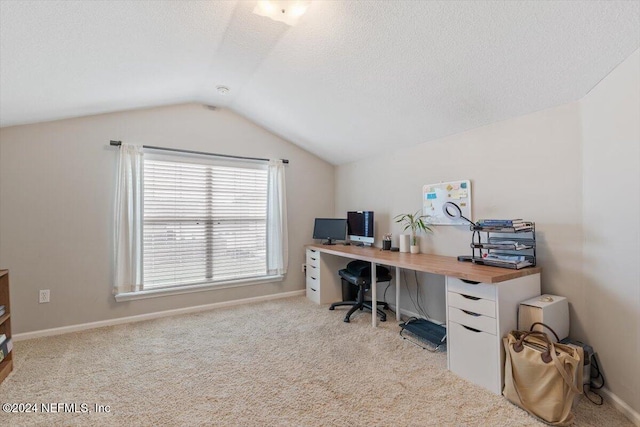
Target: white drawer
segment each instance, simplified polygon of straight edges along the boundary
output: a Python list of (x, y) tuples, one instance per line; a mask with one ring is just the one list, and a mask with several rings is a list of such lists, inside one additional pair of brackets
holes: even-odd
[(316, 278), (316, 279), (319, 278), (319, 268), (316, 266), (309, 264), (307, 264), (306, 267), (306, 275), (309, 276)]
[(309, 286), (313, 287), (315, 290), (319, 290), (320, 282), (318, 277), (315, 277), (308, 274), (306, 278), (306, 283), (308, 288)]
[(494, 301), (496, 300), (496, 286), (491, 284), (470, 282), (466, 282), (461, 279), (448, 276), (446, 280), (447, 286), (447, 290), (451, 292), (455, 292), (471, 296)]
[(455, 322), (450, 322), (447, 329), (448, 335), (449, 369), (456, 374), (497, 394), (501, 394), (501, 384), (499, 368), (500, 361), (498, 337), (481, 331), (473, 331)]
[(472, 296), (460, 293), (448, 291), (447, 296), (447, 303), (449, 307), (453, 307), (479, 314), (495, 318), (496, 316), (496, 305), (495, 301), (479, 298), (476, 296)]
[(306, 256), (306, 263), (307, 265), (311, 265), (315, 267), (319, 267), (319, 252), (315, 251), (316, 250), (307, 249)]
[(452, 307), (449, 307), (449, 320), (463, 325), (495, 335), (497, 330), (496, 319), (491, 317)]
[(306, 284), (306, 296), (312, 301), (318, 304), (320, 303), (320, 296), (319, 281), (317, 278), (313, 278), (307, 275)]

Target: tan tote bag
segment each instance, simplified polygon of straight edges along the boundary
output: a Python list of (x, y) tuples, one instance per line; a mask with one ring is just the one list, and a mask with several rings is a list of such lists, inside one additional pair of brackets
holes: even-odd
[(563, 426), (570, 425), (574, 417), (571, 411), (575, 395), (581, 394), (583, 349), (552, 342), (544, 332), (536, 331), (512, 331), (503, 340), (506, 355), (505, 366), (505, 383), (503, 394), (508, 400), (526, 410), (533, 415), (552, 425)]

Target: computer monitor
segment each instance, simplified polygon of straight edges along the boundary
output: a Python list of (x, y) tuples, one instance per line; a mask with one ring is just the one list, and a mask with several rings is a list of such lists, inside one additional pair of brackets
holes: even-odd
[(327, 241), (322, 243), (328, 245), (333, 245), (335, 240), (345, 240), (347, 224), (347, 219), (329, 218), (316, 218), (314, 227), (313, 236), (314, 239), (326, 239)]
[(374, 244), (374, 211), (349, 211), (347, 217), (347, 221), (348, 235), (351, 242), (360, 242), (361, 244), (369, 246)]

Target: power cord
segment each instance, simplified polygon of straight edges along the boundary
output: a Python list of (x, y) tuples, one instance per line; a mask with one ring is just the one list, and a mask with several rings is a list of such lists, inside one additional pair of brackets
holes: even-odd
[[(605, 380), (603, 375), (599, 367), (599, 364), (596, 357), (596, 354), (594, 353), (591, 360), (590, 385), (591, 390), (598, 390), (603, 388), (605, 384)], [(603, 404), (603, 396), (593, 391), (589, 391), (594, 395), (598, 397), (596, 400), (592, 399), (586, 391), (587, 385), (583, 385), (584, 395), (593, 403), (599, 406)], [(593, 380), (597, 380), (597, 382)]]
[(425, 315), (427, 319), (431, 319), (426, 309), (424, 309), (420, 303), (420, 296), (418, 278), (417, 271), (414, 270), (414, 276), (416, 284), (416, 302), (417, 300), (419, 310), (421, 311), (423, 315)]
[[(386, 299), (386, 295), (387, 291), (389, 288), (391, 284), (391, 281), (389, 281), (387, 286), (386, 286), (384, 291), (383, 294), (383, 302), (388, 303)], [(392, 311), (394, 314), (396, 311), (392, 310), (389, 311)], [(397, 307), (396, 307), (396, 310), (399, 308)]]
[[(402, 272), (404, 283), (407, 290), (407, 292), (413, 305), (415, 310), (417, 311), (428, 319), (430, 319), (430, 316), (419, 307), (419, 303), (416, 303), (416, 301), (414, 301), (409, 288), (408, 283), (406, 279), (406, 273), (404, 269), (403, 268)], [(419, 288), (417, 278), (417, 272), (416, 275), (416, 294), (417, 300), (419, 297)]]

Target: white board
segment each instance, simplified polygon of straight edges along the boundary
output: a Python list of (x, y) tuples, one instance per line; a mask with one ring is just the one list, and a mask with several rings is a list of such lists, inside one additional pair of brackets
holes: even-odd
[(459, 206), (463, 216), (471, 220), (471, 184), (470, 180), (455, 181), (424, 185), (423, 188), (423, 214), (431, 216), (430, 220), (430, 224), (435, 225), (469, 225), (467, 221), (461, 218), (452, 219), (446, 216), (443, 211), (443, 205), (447, 202), (452, 202)]

